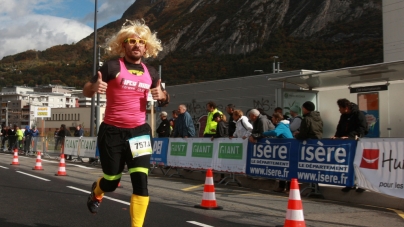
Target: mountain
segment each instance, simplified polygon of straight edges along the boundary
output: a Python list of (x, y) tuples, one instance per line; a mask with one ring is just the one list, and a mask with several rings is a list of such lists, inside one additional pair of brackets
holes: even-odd
[[(125, 20), (143, 18), (153, 31), (157, 31), (165, 49), (160, 53), (158, 59), (148, 59), (148, 63), (156, 67), (162, 65), (162, 80), (170, 85), (246, 76), (253, 74), (254, 70), (262, 70), (267, 73), (272, 72), (273, 56), (278, 56), (278, 60), (282, 62), (281, 67), (283, 71), (301, 69), (324, 70), (383, 62), (382, 27), (382, 0), (137, 0), (123, 14), (122, 18), (106, 25), (98, 30), (98, 43), (102, 46), (107, 38), (120, 29)], [(93, 71), (93, 34), (77, 43), (55, 46), (43, 51), (32, 50), (5, 57), (0, 61), (0, 86), (46, 84), (59, 80), (66, 85), (81, 88), (90, 77)], [(101, 51), (102, 60), (113, 58)]]

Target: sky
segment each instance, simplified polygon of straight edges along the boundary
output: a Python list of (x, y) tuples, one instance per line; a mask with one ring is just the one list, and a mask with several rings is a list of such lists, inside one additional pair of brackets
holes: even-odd
[[(15, 54), (29, 50), (44, 50), (55, 45), (70, 44), (77, 42), (91, 34), (94, 30), (94, 22), (95, 0), (0, 0), (0, 59), (6, 56)], [(97, 0), (97, 7), (98, 11), (97, 18), (97, 29), (120, 18), (127, 8), (135, 2), (135, 0)]]

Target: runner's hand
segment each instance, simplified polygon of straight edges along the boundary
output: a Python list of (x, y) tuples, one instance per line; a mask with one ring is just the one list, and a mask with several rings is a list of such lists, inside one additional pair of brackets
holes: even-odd
[(108, 84), (102, 80), (102, 75), (100, 71), (98, 71), (98, 80), (94, 83), (92, 85), (92, 89), (93, 91), (98, 93), (100, 94), (104, 94), (106, 92)]
[(162, 100), (166, 99), (166, 95), (162, 89), (161, 88), (161, 79), (159, 79), (157, 83), (157, 86), (156, 87), (151, 89), (151, 94), (154, 100)]

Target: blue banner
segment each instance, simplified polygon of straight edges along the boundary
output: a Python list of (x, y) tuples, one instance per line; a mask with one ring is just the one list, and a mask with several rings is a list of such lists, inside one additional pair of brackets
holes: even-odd
[(262, 139), (255, 143), (248, 143), (247, 153), (247, 157), (246, 174), (249, 175), (262, 177), (274, 179), (281, 179), (285, 180), (290, 179), (291, 169), (297, 161), (292, 159), (291, 152), (293, 149), (293, 147), (297, 147), (298, 143), (296, 139)]
[(289, 180), (296, 177), (301, 182), (308, 182), (348, 186), (354, 186), (354, 172), (353, 163), (356, 147), (356, 140), (333, 140), (329, 139), (319, 140), (310, 140), (304, 141), (293, 139), (261, 139), (256, 144), (248, 143), (247, 157), (246, 174), (249, 175), (282, 180)]
[(169, 138), (154, 138), (152, 139), (153, 145), (153, 152), (150, 161), (151, 164), (166, 165), (167, 165), (167, 155), (169, 140)]
[(293, 156), (297, 158), (296, 168), (293, 172), (297, 174), (292, 177), (297, 177), (300, 182), (309, 182), (327, 184), (346, 186), (354, 186), (354, 170), (353, 163), (356, 149), (357, 141), (353, 140), (340, 140), (324, 139), (322, 140), (315, 140), (299, 141), (298, 146), (294, 149)]

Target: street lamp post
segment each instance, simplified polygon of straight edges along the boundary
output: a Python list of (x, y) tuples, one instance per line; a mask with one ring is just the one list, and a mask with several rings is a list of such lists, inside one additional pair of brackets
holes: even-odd
[(5, 123), (7, 127), (8, 125), (8, 103), (10, 103), (10, 101), (7, 101), (6, 104), (6, 112)]
[[(96, 75), (97, 71), (97, 29), (97, 0), (95, 0), (94, 22), (94, 54), (93, 71), (93, 75)], [(94, 112), (95, 106), (95, 98), (94, 95), (91, 99), (91, 109), (90, 132), (90, 136), (94, 136), (94, 120), (95, 116)], [(99, 94), (97, 92), (97, 98)]]
[(274, 61), (273, 64), (273, 73), (276, 73), (276, 62), (275, 62), (278, 57), (279, 56), (273, 56)]

